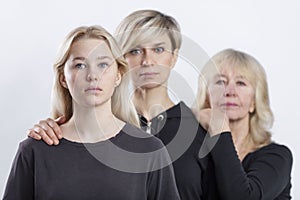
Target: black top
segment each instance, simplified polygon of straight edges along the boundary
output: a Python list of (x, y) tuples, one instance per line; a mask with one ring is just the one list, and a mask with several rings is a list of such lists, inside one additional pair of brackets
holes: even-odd
[(210, 154), (209, 165), (205, 174), (205, 180), (204, 184), (205, 188), (205, 199), (240, 200), (240, 199), (247, 200), (283, 200), (290, 199), (292, 158), (291, 151), (286, 146), (272, 143), (248, 154), (241, 163), (239, 159), (233, 143), (232, 137), (230, 132), (225, 132), (220, 135), (216, 136), (219, 137)]
[(29, 138), (21, 142), (10, 173), (3, 199), (8, 200), (24, 200), (41, 199), (45, 200), (49, 199), (62, 200), (93, 200), (98, 199), (121, 200), (138, 200), (149, 199), (154, 200), (179, 199), (172, 168), (166, 164), (170, 161), (163, 144), (156, 138), (131, 125), (126, 124), (120, 132), (114, 137), (105, 141), (94, 143), (77, 143), (62, 139), (60, 145), (56, 146), (50, 146), (41, 141), (37, 141), (33, 139)]
[(205, 164), (204, 159), (199, 158), (199, 152), (206, 133), (206, 131), (201, 127), (190, 109), (182, 102), (160, 114), (148, 122), (144, 117), (140, 116), (141, 124), (143, 129), (161, 139), (165, 145), (173, 162), (173, 165), (177, 187), (182, 200), (198, 200), (202, 199), (202, 185), (203, 168)]

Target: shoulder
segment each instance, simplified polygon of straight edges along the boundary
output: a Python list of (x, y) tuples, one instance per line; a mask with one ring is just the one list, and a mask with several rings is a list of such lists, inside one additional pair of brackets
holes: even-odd
[(29, 137), (19, 143), (19, 152), (28, 152), (26, 153), (33, 152), (40, 152), (49, 148), (50, 149), (52, 147), (53, 149), (53, 146), (51, 146), (48, 145), (43, 141), (41, 140), (36, 140)]
[(253, 156), (257, 159), (266, 161), (275, 162), (279, 164), (291, 166), (293, 161), (293, 158), (291, 150), (286, 146), (281, 144), (275, 143), (273, 142), (257, 150), (258, 151), (253, 152)]
[(202, 141), (205, 136), (207, 131), (201, 126), (191, 109), (182, 101), (167, 111), (166, 112), (168, 120), (167, 119), (166, 123), (170, 129), (171, 130), (176, 128), (176, 132), (181, 132), (185, 134), (188, 133), (194, 133), (193, 136), (197, 135), (200, 139)]
[(19, 143), (19, 148), (23, 150), (32, 149), (40, 145), (42, 144), (40, 143), (44, 143), (42, 141), (33, 139), (29, 137), (25, 139)]
[(266, 146), (261, 148), (261, 152), (268, 153), (278, 154), (283, 156), (287, 158), (292, 158), (292, 153), (290, 149), (285, 145), (280, 144), (273, 142)]
[(19, 143), (16, 155), (16, 157), (19, 157), (32, 158), (35, 151), (39, 148), (38, 146), (40, 145), (41, 141), (38, 141), (28, 137)]
[(290, 149), (285, 145), (280, 144), (273, 142), (263, 147), (258, 150), (258, 153), (276, 153), (281, 154), (288, 155), (292, 156), (292, 153)]
[(166, 112), (169, 118), (170, 116), (173, 117), (180, 117), (195, 118), (195, 117), (192, 112), (190, 108), (182, 101), (180, 101), (180, 102), (172, 107), (166, 111)]

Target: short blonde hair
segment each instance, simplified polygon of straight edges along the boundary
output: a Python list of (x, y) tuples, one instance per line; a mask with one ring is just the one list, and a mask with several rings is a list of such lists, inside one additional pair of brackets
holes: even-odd
[(132, 13), (126, 17), (122, 21), (117, 28), (115, 33), (115, 37), (121, 47), (123, 54), (124, 55), (130, 51), (133, 48), (140, 44), (145, 43), (152, 40), (158, 36), (165, 34), (169, 36), (172, 46), (172, 52), (176, 49), (180, 49), (182, 41), (182, 35), (181, 37), (180, 27), (177, 21), (172, 17), (155, 10), (139, 10)]
[(270, 130), (273, 124), (273, 114), (271, 110), (270, 105), (268, 87), (266, 75), (265, 71), (261, 64), (253, 57), (246, 53), (232, 49), (225, 49), (212, 57), (206, 64), (203, 68), (199, 77), (198, 84), (198, 91), (196, 101), (194, 107), (197, 111), (209, 107), (208, 93), (208, 89), (207, 84), (215, 74), (219, 72), (222, 68), (227, 67), (231, 67), (236, 70), (250, 82), (254, 89), (255, 97), (254, 98), (255, 107), (254, 112), (250, 114), (250, 131), (250, 137), (254, 143), (258, 147), (263, 146), (269, 143), (271, 139), (271, 135)]
[(67, 60), (69, 56), (72, 44), (77, 41), (83, 39), (88, 39), (90, 38), (104, 40), (108, 45), (115, 59), (118, 66), (118, 69), (121, 74), (122, 78), (121, 82), (118, 87), (116, 87), (112, 97), (112, 111), (115, 116), (120, 119), (124, 121), (132, 124), (139, 127), (139, 123), (138, 116), (135, 109), (130, 97), (128, 88), (130, 77), (125, 73), (129, 70), (126, 62), (116, 42), (112, 36), (105, 29), (100, 26), (83, 26), (75, 29), (69, 33), (66, 37), (59, 50), (58, 56), (56, 61), (54, 65), (54, 73), (55, 71), (54, 83), (52, 93), (52, 114), (54, 118), (64, 115), (68, 121), (73, 115), (72, 101), (72, 97), (68, 89), (63, 87), (60, 82), (60, 78), (64, 73), (64, 68)]

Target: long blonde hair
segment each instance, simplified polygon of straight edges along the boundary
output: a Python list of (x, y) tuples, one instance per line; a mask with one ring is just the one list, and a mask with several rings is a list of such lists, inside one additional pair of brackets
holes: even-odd
[(70, 50), (73, 43), (81, 39), (86, 39), (91, 38), (104, 40), (108, 45), (117, 63), (120, 74), (121, 72), (122, 80), (118, 87), (116, 87), (112, 97), (112, 111), (115, 116), (120, 119), (124, 121), (132, 124), (139, 127), (139, 122), (137, 113), (131, 100), (128, 87), (130, 78), (127, 74), (128, 68), (127, 64), (116, 42), (112, 36), (105, 29), (100, 26), (83, 26), (75, 29), (69, 33), (66, 37), (59, 50), (58, 56), (54, 65), (54, 73), (55, 71), (54, 83), (52, 93), (52, 116), (56, 118), (62, 115), (64, 115), (67, 121), (72, 117), (73, 113), (72, 102), (72, 97), (68, 89), (63, 87), (60, 82), (60, 76), (63, 76), (65, 64), (69, 56)]
[(254, 89), (255, 95), (254, 99), (255, 105), (254, 112), (250, 114), (250, 128), (249, 133), (250, 138), (256, 147), (260, 147), (270, 143), (271, 135), (270, 130), (273, 124), (273, 114), (271, 110), (270, 105), (268, 87), (266, 75), (265, 71), (261, 64), (253, 57), (246, 53), (232, 49), (226, 49), (221, 51), (212, 57), (206, 64), (203, 68), (199, 77), (198, 84), (198, 91), (196, 101), (194, 105), (194, 109), (199, 110), (210, 107), (208, 97), (208, 88), (207, 86), (210, 79), (224, 67), (232, 67), (237, 70), (250, 82)]

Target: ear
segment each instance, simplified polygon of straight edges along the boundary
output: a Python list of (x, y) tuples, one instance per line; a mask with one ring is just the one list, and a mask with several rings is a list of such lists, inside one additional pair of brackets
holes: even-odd
[(212, 108), (210, 102), (210, 96), (208, 93), (205, 98), (205, 102), (204, 105), (205, 103), (205, 108)]
[(121, 72), (118, 70), (118, 71), (115, 82), (115, 87), (119, 86), (121, 82), (122, 78)]
[(253, 113), (255, 110), (255, 104), (254, 99), (251, 103), (251, 106), (249, 108), (249, 113)]
[(60, 74), (59, 77), (59, 79), (61, 86), (67, 89), (68, 89), (68, 86), (66, 81), (65, 78), (64, 74)]
[(179, 50), (180, 49), (175, 49), (174, 51), (173, 49), (172, 56), (172, 67), (171, 65), (172, 69), (175, 65), (177, 61)]

